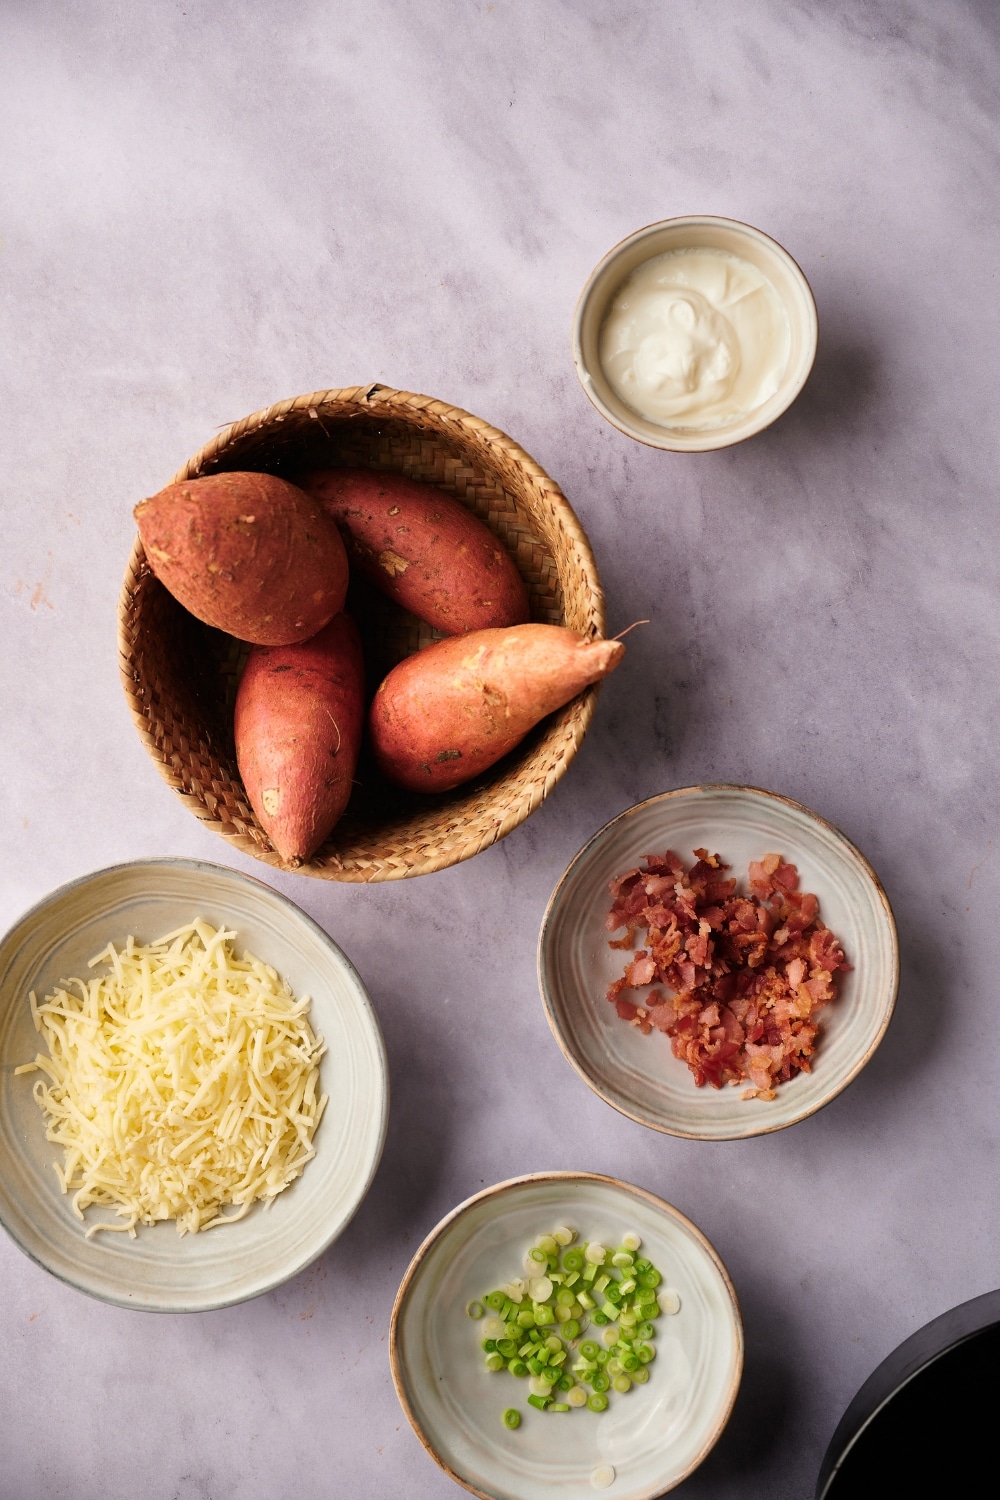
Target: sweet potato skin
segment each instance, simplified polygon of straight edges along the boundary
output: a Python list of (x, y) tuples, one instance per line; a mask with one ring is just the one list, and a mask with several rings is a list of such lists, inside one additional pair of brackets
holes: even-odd
[(400, 663), (382, 682), (372, 702), (367, 723), (378, 766), (389, 779), (413, 791), (445, 791), (481, 773), (515, 746), (535, 723), (615, 668), (626, 650), (619, 641), (593, 641), (560, 626), (529, 624), (505, 629), (487, 630), (437, 642)]
[(246, 641), (266, 645), (292, 644), (310, 638), (344, 607), (349, 567), (340, 535), (319, 504), (294, 485), (267, 473), (231, 472), (171, 484), (134, 508), (140, 535), (151, 570), (188, 611), (202, 621)]
[(320, 470), (299, 478), (305, 491), (319, 501), (340, 530), (353, 567), (401, 605), (445, 634), (454, 635), (480, 629), (521, 624), (529, 619), (529, 606), (525, 586), (502, 542), (468, 509), (434, 485), (413, 481), (401, 475), (364, 469)]
[(356, 626), (349, 616), (341, 612), (309, 641), (296, 645), (252, 649), (236, 696), (234, 729), (238, 765), (250, 803), (279, 855), (294, 867), (309, 859), (330, 832), (348, 804), (364, 725), (364, 674), (361, 645)]

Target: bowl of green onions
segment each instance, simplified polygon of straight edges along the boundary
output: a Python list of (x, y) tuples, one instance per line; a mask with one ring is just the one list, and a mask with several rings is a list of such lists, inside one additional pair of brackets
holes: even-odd
[(737, 1299), (724, 1265), (700, 1231), (671, 1205), (640, 1188), (595, 1174), (552, 1172), (520, 1177), (492, 1187), (461, 1204), (438, 1225), (419, 1248), (402, 1281), (391, 1320), (390, 1353), (393, 1378), (404, 1411), (429, 1456), (472, 1493), (494, 1500), (543, 1500), (555, 1487), (566, 1500), (580, 1500), (606, 1487), (623, 1500), (651, 1500), (679, 1484), (704, 1459), (728, 1421), (742, 1372), (743, 1334)]

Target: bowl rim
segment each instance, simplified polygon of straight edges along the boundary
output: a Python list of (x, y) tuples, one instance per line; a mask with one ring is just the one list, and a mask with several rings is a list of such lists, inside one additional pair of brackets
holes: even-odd
[[(594, 833), (568, 863), (549, 898), (540, 927), (537, 948), (537, 973), (541, 997), (548, 1024), (564, 1057), (594, 1092), (623, 1116), (660, 1133), (685, 1139), (714, 1141), (743, 1140), (783, 1130), (817, 1113), (841, 1094), (866, 1066), (882, 1041), (894, 1013), (900, 981), (899, 940), (894, 914), (887, 893), (869, 860), (836, 824), (789, 796), (752, 785), (722, 782), (693, 784), (652, 795), (618, 813)], [(710, 1134), (659, 1123), (627, 1107), (578, 1058), (558, 1025), (549, 982), (545, 947), (557, 900), (574, 869), (600, 840), (616, 825), (648, 806), (688, 795), (733, 791), (750, 794), (768, 802), (776, 802), (805, 815), (848, 847), (875, 889), (889, 931), (891, 960), (888, 992), (878, 1030), (862, 1056), (827, 1095), (782, 1123), (760, 1123), (757, 1127), (726, 1135)]]
[(642, 1499), (653, 1500), (679, 1485), (701, 1464), (718, 1441), (730, 1418), (740, 1388), (745, 1360), (745, 1333), (737, 1292), (727, 1269), (718, 1252), (703, 1231), (671, 1203), (646, 1189), (607, 1174), (565, 1170), (551, 1170), (524, 1174), (504, 1180), (470, 1196), (445, 1215), (425, 1237), (415, 1252), (399, 1286), (390, 1316), (389, 1349), (390, 1368), (397, 1397), (412, 1428), (425, 1451), (445, 1473), (481, 1500), (505, 1500), (498, 1492), (482, 1490), (456, 1472), (436, 1451), (422, 1427), (409, 1397), (403, 1373), (400, 1348), (399, 1321), (411, 1287), (429, 1251), (451, 1224), (479, 1203), (523, 1185), (541, 1182), (602, 1183), (642, 1199), (681, 1224), (704, 1250), (720, 1275), (727, 1293), (736, 1335), (736, 1354), (735, 1367), (722, 1414), (715, 1428), (687, 1469), (664, 1490), (658, 1486)]
[[(167, 483), (183, 482), (212, 472), (231, 446), (290, 419), (324, 426), (324, 418), (360, 416), (417, 424), (421, 415), (470, 444), (493, 450), (519, 469), (537, 505), (546, 507), (585, 579), (587, 624), (581, 629), (594, 638), (605, 639), (606, 613), (604, 592), (587, 531), (560, 486), (516, 441), (484, 419), (446, 401), (374, 382), (365, 385), (319, 390), (280, 400), (225, 426), (187, 460)], [(422, 838), (395, 856), (360, 846), (329, 854), (327, 840), (314, 857), (295, 870), (297, 875), (363, 885), (433, 873), (472, 858), (509, 834), (537, 810), (569, 768), (581, 746), (594, 715), (601, 683), (594, 683), (553, 714), (535, 753), (546, 751), (530, 779), (506, 770), (501, 782), (510, 784), (508, 800), (499, 808), (453, 817), (447, 827)], [(155, 718), (146, 709), (147, 684), (142, 662), (142, 640), (134, 621), (134, 606), (146, 560), (140, 537), (135, 534), (118, 596), (117, 633), (119, 674), (133, 724), (159, 775), (203, 825), (244, 855), (288, 873), (290, 867), (253, 835), (254, 820), (240, 780), (231, 785), (243, 793), (243, 801), (228, 820), (226, 791), (204, 786), (161, 743)], [(478, 779), (470, 783), (469, 797), (474, 797)]]
[(0, 934), (0, 950), (31, 918), (97, 878), (126, 870), (144, 870), (168, 865), (186, 871), (220, 873), (263, 890), (281, 906), (289, 908), (312, 929), (328, 948), (332, 948), (355, 986), (371, 1029), (378, 1062), (380, 1119), (377, 1143), (359, 1196), (341, 1223), (305, 1259), (252, 1293), (182, 1306), (168, 1306), (115, 1297), (83, 1285), (49, 1265), (24, 1243), (5, 1221), (0, 1203), (0, 1228), (27, 1258), (65, 1285), (104, 1304), (140, 1312), (182, 1314), (214, 1311), (254, 1300), (276, 1289), (311, 1266), (343, 1234), (368, 1194), (382, 1158), (387, 1135), (390, 1094), (388, 1061), (382, 1027), (368, 990), (354, 964), (325, 929), (291, 899), (254, 876), (215, 862), (181, 856), (153, 856), (102, 866), (61, 884), (27, 908)]
[[(693, 453), (716, 451), (742, 443), (764, 431), (783, 415), (799, 396), (812, 371), (818, 346), (819, 329), (817, 305), (811, 286), (800, 265), (786, 248), (770, 235), (745, 221), (717, 215), (698, 214), (677, 216), (647, 224), (618, 241), (594, 267), (577, 299), (572, 323), (572, 347), (574, 368), (586, 396), (605, 419), (626, 436), (647, 446), (662, 451)], [(648, 431), (632, 426), (624, 412), (610, 406), (594, 389), (589, 367), (583, 355), (583, 322), (599, 278), (627, 249), (665, 229), (684, 226), (722, 227), (763, 244), (785, 264), (804, 294), (810, 354), (800, 379), (783, 406), (760, 423), (733, 423), (726, 427), (697, 430), (689, 437), (677, 436), (683, 429), (663, 428), (663, 438), (654, 438)]]

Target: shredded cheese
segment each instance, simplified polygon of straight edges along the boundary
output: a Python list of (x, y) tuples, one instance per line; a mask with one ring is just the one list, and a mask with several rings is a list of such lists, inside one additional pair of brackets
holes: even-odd
[(34, 991), (29, 997), (34, 1022), (49, 1048), (15, 1073), (43, 1072), (50, 1082), (35, 1081), (33, 1096), (47, 1117), (46, 1139), (65, 1147), (64, 1161), (54, 1165), (63, 1193), (73, 1192), (73, 1210), (82, 1221), (89, 1205), (113, 1206), (125, 1223), (97, 1222), (85, 1231), (88, 1238), (101, 1230), (121, 1230), (135, 1237), (136, 1225), (174, 1219), (180, 1235), (235, 1222), (259, 1199), (267, 1204), (297, 1177), (315, 1153), (312, 1140), (328, 1098), (319, 1092), (319, 1061), (326, 1049), (308, 1023), (309, 998), (297, 999), (275, 970), (249, 953), (234, 956), (235, 933), (197, 920), (144, 947), (130, 937), (121, 951), (110, 945), (90, 961), (91, 969), (107, 961), (108, 969), (91, 979), (72, 978), (38, 1004)]

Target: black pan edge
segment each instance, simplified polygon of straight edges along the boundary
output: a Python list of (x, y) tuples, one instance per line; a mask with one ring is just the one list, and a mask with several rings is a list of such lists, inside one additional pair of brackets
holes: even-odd
[(915, 1376), (953, 1348), (1000, 1321), (1000, 1290), (994, 1290), (950, 1309), (918, 1330), (890, 1353), (860, 1388), (844, 1414), (829, 1444), (820, 1469), (814, 1500), (823, 1500), (851, 1449), (881, 1409)]

